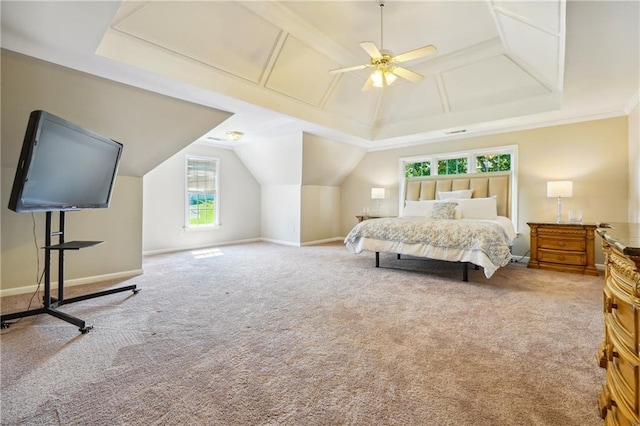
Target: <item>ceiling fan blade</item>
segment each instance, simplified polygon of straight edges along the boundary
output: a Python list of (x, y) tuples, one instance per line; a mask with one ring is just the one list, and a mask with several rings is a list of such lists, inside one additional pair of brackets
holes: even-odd
[(391, 72), (396, 75), (412, 82), (415, 83), (422, 81), (425, 78), (421, 75), (416, 73), (405, 68), (399, 67), (394, 67), (392, 71)]
[(369, 77), (362, 88), (361, 91), (366, 91), (370, 90), (373, 86), (373, 81), (370, 75)]
[(437, 51), (436, 47), (432, 45), (428, 45), (423, 47), (406, 52), (399, 55), (395, 56), (395, 62), (403, 62), (412, 60), (432, 54), (436, 53)]
[(373, 42), (361, 42), (360, 45), (368, 54), (372, 59), (380, 59), (382, 58), (382, 54)]
[(364, 65), (359, 65), (343, 68), (336, 69), (332, 70), (329, 71), (330, 74), (334, 74), (352, 71), (354, 71), (366, 68), (370, 66), (370, 64), (362, 64)]

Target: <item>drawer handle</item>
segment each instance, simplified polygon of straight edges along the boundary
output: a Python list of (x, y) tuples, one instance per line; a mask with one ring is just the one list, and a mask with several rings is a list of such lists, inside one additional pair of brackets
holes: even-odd
[(607, 353), (605, 341), (599, 345), (598, 350), (596, 354), (596, 359), (600, 368), (607, 369), (608, 365)]
[(613, 345), (611, 345), (611, 344), (607, 346), (607, 357), (610, 362), (614, 361), (613, 360), (613, 358), (617, 358), (619, 357), (619, 353), (614, 350)]
[(610, 394), (607, 388), (604, 386), (598, 397), (598, 405), (600, 416), (603, 420), (607, 417), (607, 413), (611, 406), (611, 401)]
[(559, 241), (558, 244), (559, 247), (565, 247), (565, 242), (563, 241)]
[(607, 417), (607, 413), (613, 406), (617, 407), (616, 402), (611, 399), (611, 395), (609, 390), (606, 385), (603, 385), (603, 388), (598, 397), (598, 405), (601, 418), (604, 419)]
[(563, 261), (566, 259), (564, 255), (559, 255), (557, 256), (558, 260)]
[(612, 301), (614, 300), (610, 298), (607, 298), (605, 305), (605, 312), (608, 313), (612, 313), (612, 310), (618, 308), (618, 305)]

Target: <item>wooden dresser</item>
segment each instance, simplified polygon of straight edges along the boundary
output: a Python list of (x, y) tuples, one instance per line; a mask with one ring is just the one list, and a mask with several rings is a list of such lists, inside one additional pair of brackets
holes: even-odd
[(600, 366), (606, 369), (606, 382), (603, 386), (598, 399), (599, 412), (607, 425), (640, 425), (640, 313), (640, 224), (611, 224), (612, 228), (598, 228), (597, 233), (603, 238), (603, 251), (605, 255), (605, 282), (603, 298), (604, 321), (605, 327), (604, 339), (597, 352), (597, 358)]
[(528, 264), (528, 268), (544, 269), (592, 275), (599, 275), (595, 265), (595, 256), (594, 252), (595, 238), (594, 232), (596, 228), (596, 224), (542, 223), (528, 223), (530, 230), (530, 260)]

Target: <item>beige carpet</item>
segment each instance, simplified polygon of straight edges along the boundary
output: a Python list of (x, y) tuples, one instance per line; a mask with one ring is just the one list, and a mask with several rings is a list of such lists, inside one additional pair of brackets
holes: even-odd
[[(373, 253), (352, 255), (340, 243), (300, 248), (264, 243), (257, 243), (147, 257), (144, 262), (145, 275), (125, 281), (142, 287), (140, 294), (122, 293), (62, 306), (62, 310), (85, 319), (95, 329), (82, 335), (76, 327), (50, 316), (29, 317), (1, 332), (1, 421), (3, 425), (336, 425), (601, 425), (595, 401), (604, 376), (594, 357), (604, 332), (601, 305), (602, 278), (526, 269), (525, 265), (511, 264), (487, 280), (481, 271), (470, 270), (470, 282), (461, 282), (460, 265), (429, 261), (397, 260), (391, 255), (381, 255), (381, 268), (375, 268)], [(23, 296), (2, 299), (3, 313), (24, 309), (27, 302)], [(68, 297), (106, 286), (69, 287)]]

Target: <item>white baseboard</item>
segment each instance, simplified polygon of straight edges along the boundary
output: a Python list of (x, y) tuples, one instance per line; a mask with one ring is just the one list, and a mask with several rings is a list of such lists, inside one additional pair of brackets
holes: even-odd
[(197, 250), (206, 248), (223, 246), (248, 243), (261, 241), (264, 239), (258, 238), (254, 238), (250, 239), (229, 241), (228, 241), (203, 245), (169, 248), (156, 250), (143, 251), (143, 256), (176, 252), (182, 251)]
[(326, 243), (338, 241), (343, 241), (344, 239), (345, 238), (337, 237), (333, 237), (335, 238), (330, 238), (326, 239), (318, 240), (302, 243), (301, 246), (308, 246), (324, 244)]
[(194, 246), (178, 247), (155, 250), (144, 251), (143, 256), (169, 253), (183, 251), (196, 250), (222, 246), (248, 243), (262, 241), (271, 243), (297, 247), (306, 246), (317, 245), (331, 242), (344, 240), (344, 237), (334, 237), (332, 238), (318, 240), (302, 243), (266, 238), (257, 238), (222, 242), (218, 243)]
[[(129, 278), (143, 274), (143, 270), (141, 269), (121, 272), (74, 279), (65, 280), (64, 282), (65, 288), (68, 287), (95, 283), (109, 280)], [(0, 290), (0, 297), (10, 296), (22, 294), (34, 293), (39, 286), (36, 285), (4, 289)], [(58, 281), (51, 283), (51, 289), (57, 289), (58, 285)], [(40, 286), (40, 290), (44, 290), (44, 282)]]
[[(511, 257), (511, 261), (514, 262), (521, 263), (527, 265), (530, 259), (530, 257), (529, 256), (521, 257), (523, 256), (513, 255), (512, 253)], [(605, 269), (604, 264), (597, 264), (596, 262), (595, 266), (597, 270), (602, 271)]]
[(267, 238), (260, 238), (261, 241), (267, 242), (284, 245), (299, 247), (302, 245), (299, 243), (288, 241), (271, 239)]

